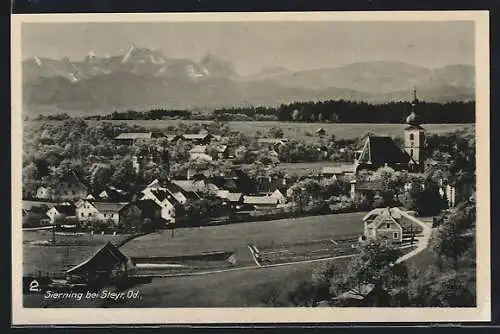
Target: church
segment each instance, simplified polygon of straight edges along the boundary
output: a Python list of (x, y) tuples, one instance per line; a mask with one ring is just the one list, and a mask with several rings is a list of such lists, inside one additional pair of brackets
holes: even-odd
[(390, 136), (380, 136), (372, 135), (367, 137), (362, 148), (356, 155), (354, 163), (355, 175), (355, 180), (351, 181), (351, 195), (353, 198), (357, 191), (370, 190), (376, 190), (376, 184), (367, 180), (362, 180), (358, 177), (362, 171), (373, 172), (382, 167), (390, 167), (397, 171), (405, 170), (411, 173), (422, 173), (424, 170), (424, 160), (425, 129), (421, 125), (420, 117), (417, 112), (418, 100), (416, 94), (416, 90), (414, 90), (411, 105), (411, 111), (409, 115), (406, 119), (406, 126), (403, 131), (403, 148), (399, 147)]

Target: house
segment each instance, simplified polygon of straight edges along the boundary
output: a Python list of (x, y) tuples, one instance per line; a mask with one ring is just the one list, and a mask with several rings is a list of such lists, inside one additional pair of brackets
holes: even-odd
[(205, 145), (209, 144), (213, 137), (211, 134), (207, 133), (199, 133), (197, 134), (183, 134), (182, 137), (185, 141), (188, 141), (198, 145)]
[(207, 192), (215, 192), (220, 189), (215, 185), (209, 181), (201, 180), (172, 180), (171, 183), (177, 186), (186, 192), (202, 193)]
[(153, 225), (158, 226), (165, 223), (162, 219), (161, 214), (161, 206), (153, 200), (147, 199), (149, 200), (144, 200), (132, 202), (126, 205), (121, 211), (123, 218), (119, 221), (129, 226), (126, 227), (134, 227), (138, 229), (142, 228), (143, 225), (146, 220), (150, 220)]
[(320, 172), (321, 176), (326, 177), (324, 178), (340, 179), (341, 177), (350, 176), (354, 174), (355, 170), (355, 166), (353, 165), (348, 165), (342, 164), (344, 165), (336, 166), (324, 166)]
[(96, 221), (106, 222), (114, 225), (118, 225), (120, 221), (121, 211), (128, 203), (100, 202), (95, 201), (93, 205), (97, 211), (96, 216)]
[(364, 218), (364, 232), (363, 236), (365, 240), (373, 240), (384, 241), (391, 244), (396, 243), (401, 243), (403, 236), (403, 229), (398, 221), (401, 217), (397, 210), (392, 210), (389, 208), (385, 208), (376, 213), (371, 213)]
[(326, 133), (325, 129), (321, 128), (319, 128), (315, 131), (316, 133), (316, 134), (320, 136), (324, 136)]
[[(127, 192), (121, 189), (116, 188), (112, 186), (103, 189), (95, 194), (94, 199), (96, 199), (100, 201), (117, 202), (126, 202), (131, 199), (130, 198), (130, 194)], [(90, 200), (93, 198), (86, 198)]]
[(147, 140), (153, 138), (153, 133), (151, 132), (146, 132), (142, 133), (122, 133), (116, 137), (115, 138), (116, 143), (122, 145), (132, 145), (138, 140)]
[(97, 222), (95, 221), (106, 222), (111, 224), (118, 225), (120, 221), (121, 210), (128, 204), (125, 202), (118, 203), (112, 202), (104, 202), (84, 200), (83, 199), (75, 202), (76, 212), (76, 216), (79, 221), (86, 222)]
[(243, 204), (246, 205), (251, 206), (256, 210), (264, 210), (273, 209), (277, 208), (277, 207), (279, 203), (279, 199), (269, 196), (244, 196), (243, 199)]
[(203, 160), (211, 161), (214, 159), (207, 152), (207, 146), (205, 145), (195, 145), (189, 152), (189, 159), (192, 160), (200, 159)]
[(55, 223), (59, 220), (64, 220), (70, 218), (76, 218), (76, 208), (74, 205), (67, 203), (59, 205), (56, 205), (50, 208), (46, 213), (46, 214), (49, 218), (50, 225)]
[(278, 204), (282, 204), (286, 203), (287, 199), (283, 193), (278, 189), (276, 189), (268, 196), (274, 199), (276, 199)]
[(286, 138), (258, 138), (257, 143), (262, 147), (266, 147), (272, 150), (276, 150), (279, 146), (286, 144), (289, 140)]
[[(191, 160), (201, 159), (211, 161), (215, 158), (213, 156), (209, 154), (207, 145), (196, 145), (189, 151), (190, 159)], [(223, 159), (227, 157), (227, 145), (219, 145), (215, 146), (215, 150), (217, 150), (217, 159)]]
[(242, 204), (243, 204), (243, 194), (241, 193), (233, 193), (228, 190), (219, 190), (216, 192), (216, 196), (224, 200), (228, 203), (235, 209), (240, 209)]
[(35, 197), (42, 200), (54, 200), (52, 201), (61, 200), (71, 200), (79, 198), (85, 198), (88, 194), (88, 188), (81, 180), (74, 171), (69, 171), (56, 182), (50, 186), (42, 186), (38, 188)]
[(76, 283), (97, 284), (100, 286), (111, 283), (113, 280), (128, 276), (129, 272), (133, 271), (135, 266), (129, 258), (125, 255), (115, 246), (110, 241), (97, 250), (93, 255), (81, 263), (71, 268), (65, 272), (66, 278), (70, 283)]
[(160, 215), (161, 219), (167, 224), (176, 223), (176, 221), (182, 218), (184, 211), (182, 206), (172, 194), (165, 188), (157, 188), (155, 189), (147, 188), (142, 191), (142, 195), (139, 199), (140, 201), (147, 200), (151, 200), (157, 204), (161, 208)]

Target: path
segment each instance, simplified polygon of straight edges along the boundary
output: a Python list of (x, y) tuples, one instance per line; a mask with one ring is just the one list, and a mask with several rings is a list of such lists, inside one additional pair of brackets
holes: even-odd
[(397, 260), (396, 263), (400, 263), (407, 260), (412, 257), (418, 254), (427, 248), (428, 246), (432, 230), (432, 227), (416, 218), (399, 209), (397, 209), (402, 216), (417, 224), (422, 227), (423, 231), (422, 230), (421, 236), (417, 237), (417, 248), (414, 250), (404, 255)]

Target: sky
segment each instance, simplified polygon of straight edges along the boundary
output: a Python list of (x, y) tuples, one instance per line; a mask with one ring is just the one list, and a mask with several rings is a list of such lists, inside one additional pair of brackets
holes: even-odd
[(125, 23), (121, 22), (103, 23), (24, 23), (22, 27), (22, 58), (45, 57), (56, 59), (67, 57), (73, 60), (81, 60), (91, 51), (98, 56), (123, 54), (132, 45), (160, 51), (168, 58), (190, 58), (196, 62), (209, 52), (221, 59), (230, 61), (238, 72), (243, 75), (253, 74), (264, 68), (283, 67), (293, 71), (322, 68), (331, 68), (358, 62), (381, 61), (399, 61), (428, 68), (435, 68), (455, 64), (474, 65), (474, 21), (412, 22), (333, 22), (159, 22)]

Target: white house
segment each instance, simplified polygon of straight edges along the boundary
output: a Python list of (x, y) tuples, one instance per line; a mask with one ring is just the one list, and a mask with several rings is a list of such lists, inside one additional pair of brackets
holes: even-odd
[(377, 211), (372, 211), (364, 217), (364, 237), (368, 240), (375, 240), (384, 241), (387, 243), (399, 243), (402, 241), (403, 231), (402, 227), (398, 221), (402, 217), (397, 209), (382, 208)]
[(61, 205), (56, 205), (50, 208), (46, 213), (46, 214), (49, 218), (49, 220), (50, 224), (54, 224), (59, 217), (61, 219), (75, 217), (75, 206), (74, 206), (70, 204), (63, 204)]
[(57, 183), (52, 186), (42, 186), (37, 189), (36, 198), (40, 199), (49, 200), (69, 200), (79, 198), (85, 198), (88, 194), (88, 190), (86, 186), (80, 180), (72, 170), (71, 172), (59, 179)]
[(175, 197), (169, 193), (166, 189), (159, 188), (155, 189), (147, 188), (142, 191), (142, 196), (139, 200), (152, 200), (156, 203), (161, 207), (161, 218), (169, 223), (175, 223), (176, 217), (176, 205), (177, 203)]
[(120, 219), (120, 211), (128, 204), (124, 202), (120, 203), (100, 202), (92, 202), (88, 200), (80, 200), (75, 203), (76, 210), (75, 211), (76, 216), (79, 221), (89, 222), (90, 221), (103, 221), (108, 222), (114, 224), (118, 224)]
[(278, 189), (277, 189), (268, 196), (276, 200), (278, 204), (282, 204), (286, 203), (287, 199), (285, 195)]

